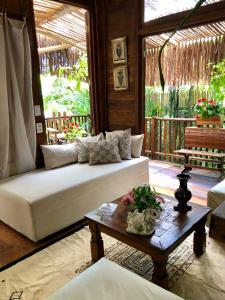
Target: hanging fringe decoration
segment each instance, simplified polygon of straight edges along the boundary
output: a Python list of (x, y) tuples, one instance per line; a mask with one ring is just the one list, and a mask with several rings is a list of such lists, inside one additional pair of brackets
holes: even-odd
[[(57, 75), (60, 67), (71, 67), (76, 64), (76, 63), (78, 59), (85, 51), (83, 51), (75, 47), (70, 46), (72, 47), (71, 48), (67, 48), (60, 50), (39, 54), (39, 58), (40, 70), (41, 74), (48, 73), (50, 72), (51, 75)], [(38, 44), (39, 48), (51, 47), (52, 46), (59, 45), (59, 43), (55, 40), (48, 37), (46, 37), (40, 34), (37, 35)]]
[[(211, 71), (210, 64), (214, 64), (220, 62), (225, 56), (225, 36), (218, 36), (216, 37), (206, 38), (193, 41), (182, 42), (177, 45), (170, 45), (165, 47), (161, 57), (162, 69), (165, 79), (167, 85), (170, 86), (193, 85), (203, 84), (208, 85), (210, 80), (210, 75)], [(146, 86), (160, 86), (160, 80), (158, 71), (158, 58), (160, 47), (156, 48), (151, 48), (146, 50)]]

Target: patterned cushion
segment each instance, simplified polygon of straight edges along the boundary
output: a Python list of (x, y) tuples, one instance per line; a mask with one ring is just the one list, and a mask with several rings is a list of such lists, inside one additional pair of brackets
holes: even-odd
[(99, 135), (91, 137), (91, 136), (86, 137), (82, 137), (76, 138), (76, 142), (78, 155), (78, 162), (81, 163), (88, 162), (89, 160), (89, 155), (88, 142), (96, 142), (102, 140), (103, 140), (104, 137), (102, 133), (99, 134)]
[(142, 135), (137, 135), (131, 136), (131, 153), (132, 157), (133, 157), (137, 158), (141, 156), (141, 153), (143, 144), (144, 134), (140, 134)]
[(112, 139), (113, 138), (117, 138), (119, 142), (119, 150), (121, 158), (122, 159), (124, 160), (131, 159), (131, 136), (130, 134), (131, 130), (129, 129), (124, 131), (120, 130), (111, 132), (106, 132), (106, 140)]
[(114, 163), (121, 162), (121, 158), (119, 152), (118, 144), (118, 140), (116, 139), (112, 139), (108, 140), (105, 140), (97, 142), (92, 142), (88, 143), (89, 153), (89, 164), (92, 165), (110, 163)]

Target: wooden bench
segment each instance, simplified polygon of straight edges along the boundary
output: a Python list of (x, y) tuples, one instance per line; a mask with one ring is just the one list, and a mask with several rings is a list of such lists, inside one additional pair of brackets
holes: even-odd
[[(225, 128), (211, 128), (189, 127), (185, 127), (185, 149), (176, 150), (174, 153), (184, 155), (185, 159), (185, 168), (201, 168), (220, 171), (221, 175), (220, 178), (224, 177), (225, 140)], [(205, 167), (197, 165), (194, 165), (189, 162), (192, 160), (209, 162), (217, 164), (218, 168), (213, 168)], [(206, 150), (193, 150), (193, 148), (203, 148)], [(216, 148), (221, 153), (213, 152)]]

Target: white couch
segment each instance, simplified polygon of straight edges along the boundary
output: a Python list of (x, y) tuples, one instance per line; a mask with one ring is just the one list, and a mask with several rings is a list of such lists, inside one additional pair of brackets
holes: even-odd
[(0, 220), (2, 221), (35, 242), (72, 224), (82, 219), (86, 213), (96, 208), (105, 202), (111, 202), (126, 193), (133, 187), (137, 185), (149, 182), (149, 159), (145, 157), (141, 157), (123, 161), (119, 163), (91, 166), (87, 164), (79, 164), (77, 163), (51, 170), (39, 169), (16, 176), (1, 180), (0, 185)]
[(178, 300), (183, 300), (180, 297), (150, 282), (135, 274), (104, 258), (103, 258), (79, 275), (70, 281), (63, 287), (48, 297), (47, 300), (72, 300), (76, 299), (83, 300), (129, 300)]
[(224, 180), (220, 182), (208, 191), (207, 200), (207, 206), (211, 207), (214, 211), (224, 200), (225, 202), (225, 180)]

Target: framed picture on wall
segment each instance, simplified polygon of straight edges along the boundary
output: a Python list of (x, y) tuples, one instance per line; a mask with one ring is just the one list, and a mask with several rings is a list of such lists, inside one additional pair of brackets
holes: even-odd
[(127, 66), (118, 66), (113, 69), (114, 86), (114, 90), (127, 90), (128, 88), (128, 71)]
[(122, 63), (126, 63), (127, 61), (127, 38), (125, 37), (123, 37), (121, 38), (114, 39), (110, 42), (112, 43), (113, 61), (114, 64)]

